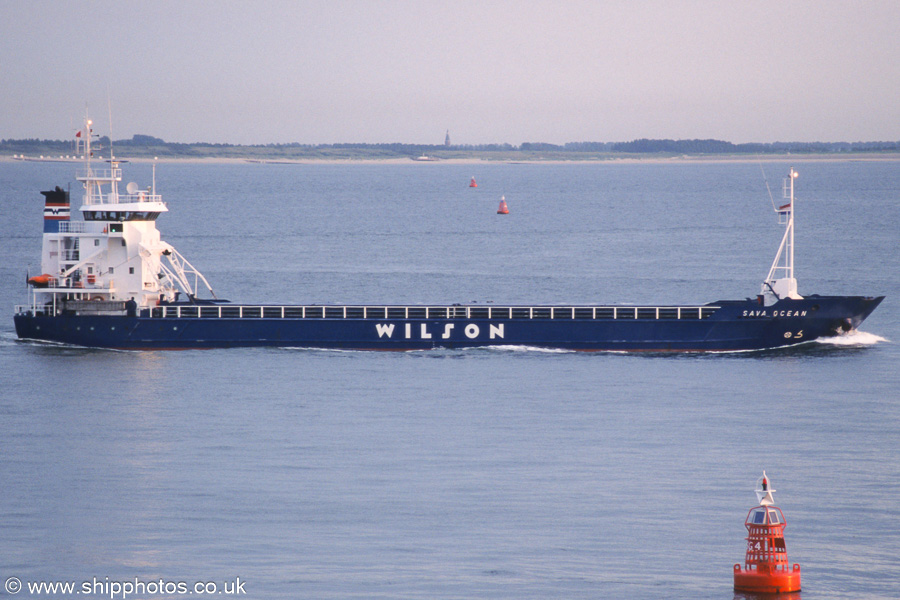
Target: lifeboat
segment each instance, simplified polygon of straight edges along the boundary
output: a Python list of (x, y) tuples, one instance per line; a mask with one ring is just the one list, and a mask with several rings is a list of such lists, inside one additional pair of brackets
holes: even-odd
[(505, 200), (505, 196), (502, 196), (501, 199), (499, 207), (497, 211), (497, 214), (508, 214), (509, 210), (507, 204)]
[(27, 283), (32, 286), (41, 288), (48, 287), (54, 279), (51, 275), (47, 274), (43, 274), (27, 278)]
[(786, 525), (782, 510), (774, 505), (773, 493), (775, 493), (764, 470), (762, 477), (758, 480), (756, 492), (759, 504), (750, 510), (744, 523), (748, 531), (747, 546), (743, 568), (739, 563), (734, 565), (734, 591), (747, 592), (757, 594), (775, 594), (796, 592), (800, 591), (801, 572), (799, 564), (789, 565), (783, 531)]

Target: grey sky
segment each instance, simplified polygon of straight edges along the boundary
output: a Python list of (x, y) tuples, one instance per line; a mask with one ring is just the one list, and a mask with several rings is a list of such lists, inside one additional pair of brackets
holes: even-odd
[(638, 138), (716, 138), (735, 142), (900, 140), (900, 0), (736, 1), (397, 1), (137, 1), (93, 2), (0, 0), (0, 138), (69, 138), (87, 105), (102, 134), (109, 130), (108, 96), (115, 140), (140, 133), (180, 142), (265, 143), (397, 142), (441, 144), (446, 129), (458, 144), (632, 140)]

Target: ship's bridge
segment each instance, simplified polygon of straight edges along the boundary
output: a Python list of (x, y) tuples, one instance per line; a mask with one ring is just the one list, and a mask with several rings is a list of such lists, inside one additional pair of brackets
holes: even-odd
[(168, 211), (166, 204), (158, 200), (141, 200), (135, 201), (127, 196), (119, 196), (120, 202), (112, 204), (105, 204), (99, 205), (95, 204), (82, 206), (80, 210), (85, 221), (155, 221), (161, 213)]

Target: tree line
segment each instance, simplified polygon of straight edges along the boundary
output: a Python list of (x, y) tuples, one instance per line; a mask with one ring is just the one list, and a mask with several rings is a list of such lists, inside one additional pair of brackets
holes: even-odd
[[(735, 144), (730, 142), (712, 139), (673, 140), (669, 139), (639, 139), (626, 142), (573, 142), (562, 144), (527, 142), (520, 144), (438, 145), (394, 143), (275, 144), (247, 145), (220, 143), (183, 143), (167, 142), (154, 136), (139, 134), (129, 139), (112, 141), (113, 149), (127, 149), (128, 156), (192, 157), (323, 158), (343, 158), (363, 157), (378, 158), (431, 156), (443, 158), (497, 154), (520, 154), (532, 157), (544, 154), (563, 156), (604, 155), (649, 155), (782, 154), (861, 153), (900, 152), (900, 141), (858, 142), (784, 142)], [(1, 139), (0, 153), (18, 155), (65, 155), (76, 154), (73, 141), (37, 139)], [(95, 153), (109, 152), (110, 142), (109, 137), (102, 137), (95, 144)]]

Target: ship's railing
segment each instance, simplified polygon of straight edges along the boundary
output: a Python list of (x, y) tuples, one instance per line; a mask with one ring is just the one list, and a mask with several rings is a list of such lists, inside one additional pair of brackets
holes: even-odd
[(125, 301), (98, 300), (67, 300), (54, 303), (50, 302), (41, 304), (36, 303), (31, 305), (16, 305), (14, 309), (16, 314), (29, 314), (41, 316), (51, 316), (55, 314), (104, 315), (120, 315), (127, 312), (127, 306)]
[(111, 192), (107, 193), (95, 193), (85, 196), (85, 205), (92, 206), (102, 205), (105, 206), (114, 206), (118, 204), (152, 202), (162, 202), (162, 196), (158, 194), (152, 194), (148, 192), (140, 192), (133, 194), (115, 194)]
[(285, 319), (372, 319), (381, 320), (404, 319), (471, 319), (590, 320), (698, 320), (710, 318), (721, 307), (715, 306), (530, 306), (485, 307), (477, 306), (356, 306), (313, 305), (307, 306), (232, 305), (176, 305), (154, 307), (149, 314), (154, 318)]
[(55, 277), (51, 277), (48, 281), (46, 286), (36, 288), (36, 292), (47, 292), (52, 293), (71, 292), (87, 294), (110, 294), (116, 291), (114, 280), (108, 279), (105, 284), (101, 283), (99, 277), (88, 274), (79, 279), (72, 277), (59, 278)]
[(99, 181), (121, 181), (122, 170), (118, 168), (114, 169), (97, 169), (91, 168), (89, 169), (80, 169), (76, 171), (76, 179), (80, 181), (92, 180)]
[(129, 203), (152, 202), (162, 202), (162, 196), (159, 194), (152, 194), (148, 192), (139, 192), (134, 194), (121, 194), (117, 197), (119, 198), (119, 203)]

